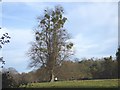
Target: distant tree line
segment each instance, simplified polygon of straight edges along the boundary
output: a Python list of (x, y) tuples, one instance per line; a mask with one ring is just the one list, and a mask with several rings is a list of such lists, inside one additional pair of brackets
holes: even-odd
[[(59, 72), (56, 70), (58, 69), (57, 67), (55, 71), (58, 72), (55, 75), (55, 77), (57, 77), (59, 81), (68, 80), (77, 80), (100, 79), (114, 79), (118, 78), (118, 61), (110, 56), (110, 57), (103, 58), (99, 59), (94, 59), (93, 61), (93, 58), (89, 59), (85, 59), (85, 58), (79, 61), (80, 60), (69, 61), (71, 60), (63, 61), (62, 63), (59, 67)], [(3, 73), (7, 72), (8, 73), (7, 75), (9, 76), (4, 75), (3, 80), (3, 88), (7, 88), (6, 87), (6, 84), (10, 84), (12, 86), (7, 85), (9, 87), (19, 87), (21, 85), (25, 85), (29, 83), (43, 82), (47, 82), (49, 79), (49, 74), (45, 68), (43, 67), (38, 69), (37, 70), (31, 71), (27, 73), (21, 73), (21, 74), (17, 72), (18, 71), (13, 68), (9, 68), (7, 69), (3, 68)]]
[[(56, 72), (55, 77), (57, 77), (59, 81), (60, 80), (74, 80), (89, 79), (111, 79), (118, 78), (118, 63), (116, 59), (113, 59), (111, 56), (109, 57), (93, 60), (93, 58), (89, 59), (82, 59), (81, 61), (77, 60), (79, 61), (73, 61), (67, 60), (69, 61), (63, 61), (61, 65), (57, 68), (56, 67)], [(34, 73), (35, 77), (34, 81), (35, 80), (39, 82), (43, 81), (47, 81), (48, 80), (48, 76), (47, 72), (44, 67), (39, 69), (37, 69)], [(59, 67), (59, 71), (58, 73), (58, 69)]]

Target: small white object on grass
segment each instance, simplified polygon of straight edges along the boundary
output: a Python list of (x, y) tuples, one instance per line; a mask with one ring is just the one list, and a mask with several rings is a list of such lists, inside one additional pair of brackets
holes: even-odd
[(55, 81), (57, 81), (57, 77), (55, 77)]

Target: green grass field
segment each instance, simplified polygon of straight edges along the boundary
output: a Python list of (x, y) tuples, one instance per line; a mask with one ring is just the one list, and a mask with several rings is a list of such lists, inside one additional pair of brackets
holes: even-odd
[(117, 88), (118, 86), (118, 79), (103, 79), (101, 80), (81, 80), (67, 81), (61, 81), (51, 82), (37, 83), (32, 83), (25, 86), (24, 84), (22, 87), (31, 88)]

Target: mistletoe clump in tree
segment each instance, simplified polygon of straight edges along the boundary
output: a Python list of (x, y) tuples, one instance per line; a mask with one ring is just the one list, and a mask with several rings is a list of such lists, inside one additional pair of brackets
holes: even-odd
[(44, 12), (44, 14), (42, 18), (40, 17), (38, 17), (38, 26), (35, 30), (35, 42), (32, 43), (32, 47), (31, 47), (29, 52), (28, 53), (31, 59), (31, 63), (28, 65), (31, 67), (44, 67), (48, 70), (50, 77), (50, 81), (53, 82), (54, 80), (55, 74), (55, 70), (56, 66), (60, 65), (62, 61), (69, 57), (73, 54), (71, 50), (73, 46), (73, 43), (68, 40), (70, 39), (69, 35), (64, 27), (64, 25), (67, 20), (67, 18), (63, 16), (64, 12), (63, 8), (60, 6), (56, 6), (54, 10), (49, 9), (45, 9)]

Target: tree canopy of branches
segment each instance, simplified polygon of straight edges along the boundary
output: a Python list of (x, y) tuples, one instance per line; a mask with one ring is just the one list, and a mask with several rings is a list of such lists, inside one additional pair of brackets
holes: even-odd
[[(11, 41), (9, 40), (10, 38), (8, 34), (8, 33), (7, 33), (3, 34), (3, 35), (0, 39), (0, 50), (2, 47), (2, 45), (6, 44), (4, 43), (9, 43)], [(3, 57), (0, 57), (0, 62), (2, 62), (2, 64), (5, 64), (5, 60), (4, 62)], [(1, 66), (2, 68), (4, 67), (2, 66)]]
[(54, 10), (50, 9), (46, 9), (44, 10), (44, 14), (42, 18), (40, 17), (36, 18), (38, 19), (38, 26), (35, 31), (35, 42), (32, 43), (32, 46), (28, 54), (29, 55), (31, 59), (31, 63), (28, 65), (31, 67), (41, 67), (39, 66), (47, 67), (45, 68), (49, 71), (50, 79), (51, 82), (54, 81), (54, 74), (55, 74), (54, 70), (56, 66), (60, 65), (60, 63), (73, 54), (71, 50), (73, 46), (73, 43), (68, 40), (70, 39), (69, 35), (64, 27), (65, 21), (66, 23), (67, 18), (63, 16), (64, 12), (63, 7), (59, 6), (56, 6)]

